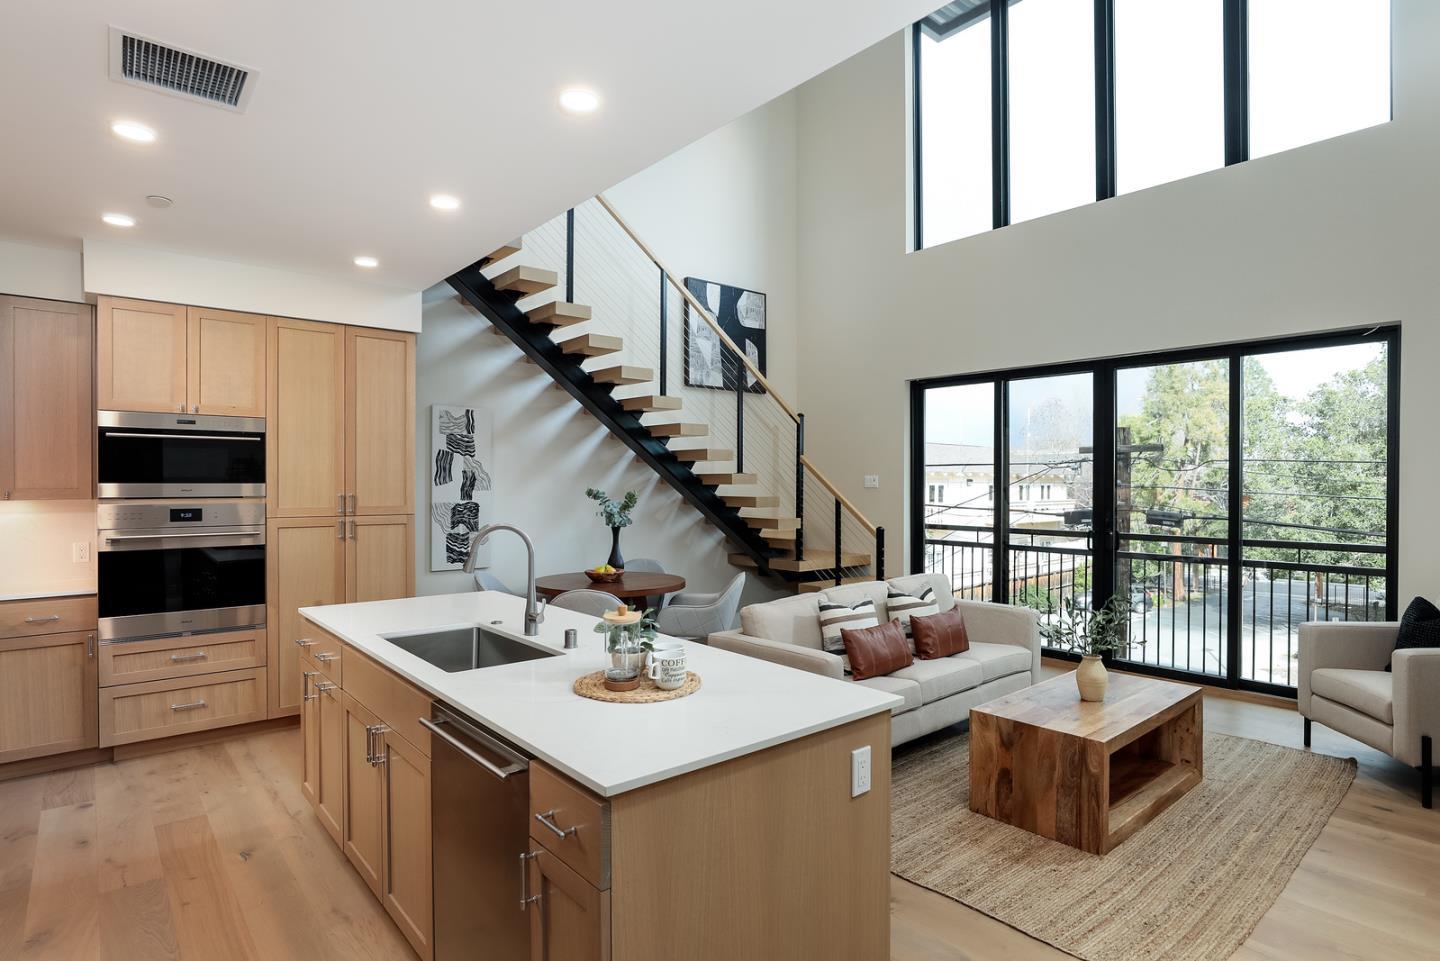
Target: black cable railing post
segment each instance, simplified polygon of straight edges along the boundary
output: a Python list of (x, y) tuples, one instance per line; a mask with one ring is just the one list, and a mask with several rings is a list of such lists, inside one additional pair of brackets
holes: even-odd
[(796, 516), (799, 523), (796, 533), (794, 554), (797, 561), (803, 561), (804, 557), (804, 464), (803, 460), (805, 443), (805, 414), (799, 413), (796, 417), (795, 503)]
[(660, 322), (659, 345), (659, 395), (664, 396), (667, 392), (668, 349), (667, 345), (668, 315), (668, 276), (662, 267), (660, 271)]
[(835, 571), (834, 578), (836, 587), (841, 585), (843, 573), (841, 563), (843, 559), (842, 552), (842, 506), (838, 496), (834, 501), (834, 514), (835, 530), (834, 539)]
[(876, 580), (885, 580), (885, 530), (883, 526), (878, 526), (875, 531), (875, 560)]
[(574, 262), (575, 240), (575, 208), (569, 208), (566, 215), (566, 279), (565, 298), (567, 303), (575, 303), (575, 285)]
[[(738, 382), (736, 386), (736, 473), (744, 473), (744, 398), (747, 391), (747, 372), (742, 362), (737, 372)], [(740, 356), (737, 354), (737, 362)]]

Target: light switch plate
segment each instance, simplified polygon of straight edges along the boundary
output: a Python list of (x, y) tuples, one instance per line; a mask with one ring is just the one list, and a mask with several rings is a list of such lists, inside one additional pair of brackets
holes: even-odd
[(868, 489), (879, 489), (879, 475), (864, 475), (864, 487)]
[(852, 798), (860, 796), (868, 792), (871, 787), (871, 747), (869, 745), (852, 750), (852, 785), (851, 794)]

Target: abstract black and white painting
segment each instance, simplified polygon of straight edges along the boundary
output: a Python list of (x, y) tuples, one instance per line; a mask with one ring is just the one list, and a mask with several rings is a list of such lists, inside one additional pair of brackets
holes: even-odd
[[(481, 525), (493, 519), (493, 426), (489, 412), (461, 406), (432, 405), (431, 571), (459, 570), (467, 557), (473, 537)], [(489, 567), (489, 548), (486, 544), (477, 555), (477, 566)]]
[[(685, 287), (714, 317), (726, 335), (743, 350), (754, 365), (762, 374), (766, 373), (766, 294), (692, 277), (684, 279)], [(723, 343), (714, 330), (686, 301), (685, 309), (684, 341), (685, 363), (685, 385), (733, 391), (738, 389), (742, 372), (746, 389), (753, 393), (762, 393), (764, 389)]]

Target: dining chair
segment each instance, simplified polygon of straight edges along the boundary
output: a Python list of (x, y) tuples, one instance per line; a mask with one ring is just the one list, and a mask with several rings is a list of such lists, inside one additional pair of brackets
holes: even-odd
[(549, 606), (576, 611), (598, 617), (609, 611), (617, 609), (622, 603), (620, 599), (606, 592), (586, 589), (581, 589), (560, 593), (549, 602)]
[[(625, 567), (626, 572), (655, 573), (667, 573), (662, 565), (658, 560), (650, 558), (632, 558), (627, 560)], [(658, 596), (658, 602), (654, 605), (657, 610), (662, 609), (674, 599), (675, 593)]]
[(661, 633), (686, 639), (705, 641), (712, 634), (729, 630), (734, 627), (746, 577), (745, 572), (739, 572), (722, 591), (713, 593), (678, 592), (667, 606), (656, 615), (657, 626)]
[(476, 591), (494, 591), (519, 596), (516, 592), (503, 583), (499, 578), (487, 571), (476, 570), (473, 575)]

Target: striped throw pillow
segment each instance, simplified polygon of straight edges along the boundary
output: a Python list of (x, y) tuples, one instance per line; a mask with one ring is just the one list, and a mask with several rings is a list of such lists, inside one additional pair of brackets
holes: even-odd
[(846, 652), (841, 633), (842, 629), (858, 629), (878, 627), (880, 623), (878, 618), (874, 600), (867, 598), (851, 606), (821, 600), (819, 607), (819, 622), (821, 630), (823, 648), (827, 652), (843, 656)]
[(939, 613), (938, 602), (935, 597), (933, 589), (927, 587), (917, 596), (889, 588), (887, 594), (887, 613), (890, 618), (899, 620), (902, 628), (908, 637), (912, 633), (910, 619), (913, 615), (930, 616)]

